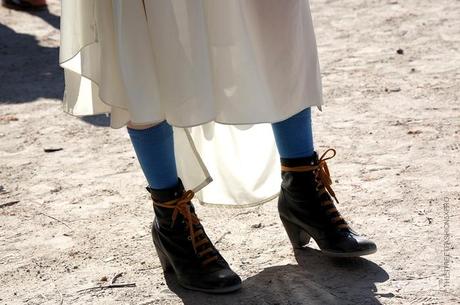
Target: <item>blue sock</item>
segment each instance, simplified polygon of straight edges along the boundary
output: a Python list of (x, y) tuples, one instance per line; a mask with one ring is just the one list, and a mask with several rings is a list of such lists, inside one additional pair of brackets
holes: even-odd
[(279, 154), (281, 158), (294, 158), (309, 157), (314, 154), (314, 150), (311, 117), (311, 109), (308, 108), (304, 110), (286, 120), (277, 123), (273, 123), (272, 127)]
[(175, 160), (173, 134), (172, 127), (165, 121), (150, 128), (139, 130), (126, 127), (141, 167), (150, 187), (154, 189), (163, 189), (173, 187), (177, 185), (178, 179)]

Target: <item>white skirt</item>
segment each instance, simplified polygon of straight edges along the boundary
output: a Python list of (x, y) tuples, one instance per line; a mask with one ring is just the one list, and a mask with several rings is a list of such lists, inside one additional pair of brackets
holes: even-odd
[(136, 124), (158, 123), (165, 120), (174, 127), (176, 158), (179, 174), (187, 188), (195, 191), (200, 202), (230, 206), (246, 206), (265, 202), (276, 197), (280, 183), (279, 163), (270, 123), (282, 121), (310, 106), (322, 106), (321, 84), (316, 45), (308, 0), (62, 0), (60, 64), (65, 71), (64, 111), (77, 116), (111, 113), (111, 128), (121, 128), (130, 121)]

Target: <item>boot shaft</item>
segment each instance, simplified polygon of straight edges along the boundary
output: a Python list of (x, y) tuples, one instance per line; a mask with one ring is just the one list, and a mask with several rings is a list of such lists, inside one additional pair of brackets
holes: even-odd
[[(178, 178), (178, 182), (176, 186), (170, 188), (164, 189), (154, 189), (146, 186), (147, 191), (149, 192), (153, 201), (157, 203), (167, 203), (178, 199), (184, 195), (185, 189), (182, 182), (180, 178)], [(156, 217), (158, 224), (162, 227), (170, 229), (173, 229), (173, 217), (174, 209), (170, 208), (161, 207), (157, 205), (153, 204), (154, 213)], [(184, 218), (182, 214), (178, 214), (174, 223), (174, 229), (182, 229), (184, 224)], [(193, 206), (190, 202), (190, 210), (193, 214), (195, 210)]]
[[(315, 175), (314, 171), (300, 171), (298, 172), (294, 171), (284, 170), (281, 172), (282, 182), (281, 186), (284, 191), (290, 193), (294, 193), (301, 197), (306, 197), (301, 199), (311, 198), (315, 194), (316, 190), (315, 191), (316, 184)], [(314, 166), (318, 164), (318, 156), (316, 151), (313, 156), (309, 157), (299, 158), (280, 158), (282, 168), (296, 168), (306, 166)]]

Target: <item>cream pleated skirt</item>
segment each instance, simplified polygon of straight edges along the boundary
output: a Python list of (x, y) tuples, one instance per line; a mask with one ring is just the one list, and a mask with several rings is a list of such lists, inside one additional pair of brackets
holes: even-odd
[(157, 123), (166, 120), (174, 127), (176, 158), (179, 174), (187, 188), (198, 192), (196, 197), (202, 204), (217, 204), (225, 206), (245, 206), (263, 203), (277, 196), (280, 182), (279, 161), (274, 142), (270, 123), (282, 121), (310, 106), (322, 106), (321, 82), (314, 34), (308, 0), (62, 0), (60, 64), (65, 72), (64, 111), (76, 116), (110, 113), (111, 127), (120, 129), (130, 121), (135, 124)]

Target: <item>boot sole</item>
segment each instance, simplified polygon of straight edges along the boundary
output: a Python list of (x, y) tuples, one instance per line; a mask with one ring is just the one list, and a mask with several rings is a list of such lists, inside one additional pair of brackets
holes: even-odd
[(368, 255), (375, 253), (376, 253), (377, 249), (370, 249), (368, 250), (352, 252), (336, 252), (324, 250), (321, 250), (321, 252), (330, 257), (339, 257), (343, 258), (352, 257), (356, 257)]
[[(305, 248), (312, 238), (315, 239), (308, 232), (299, 226), (290, 222), (284, 218), (280, 217), (283, 225), (284, 226), (290, 241), (294, 249), (301, 249)], [(361, 251), (347, 252), (339, 252), (324, 250), (320, 248), (320, 251), (327, 256), (332, 257), (339, 257), (343, 258), (356, 257), (368, 255), (376, 253), (377, 249), (370, 249)]]
[[(241, 283), (233, 286), (218, 288), (208, 289), (197, 287), (191, 286), (184, 284), (175, 276), (177, 282), (184, 288), (191, 290), (203, 292), (208, 293), (219, 294), (223, 294), (233, 292), (237, 290), (241, 289)], [(169, 261), (167, 257), (154, 241), (154, 245), (157, 252), (160, 263), (165, 274), (166, 273), (170, 273), (175, 275), (175, 271), (172, 265)]]
[(234, 292), (242, 288), (242, 285), (240, 284), (232, 286), (219, 289), (215, 289), (209, 290), (201, 288), (194, 287), (192, 286), (188, 286), (183, 284), (178, 281), (179, 284), (183, 287), (190, 290), (198, 291), (207, 293), (218, 294), (224, 294)]

